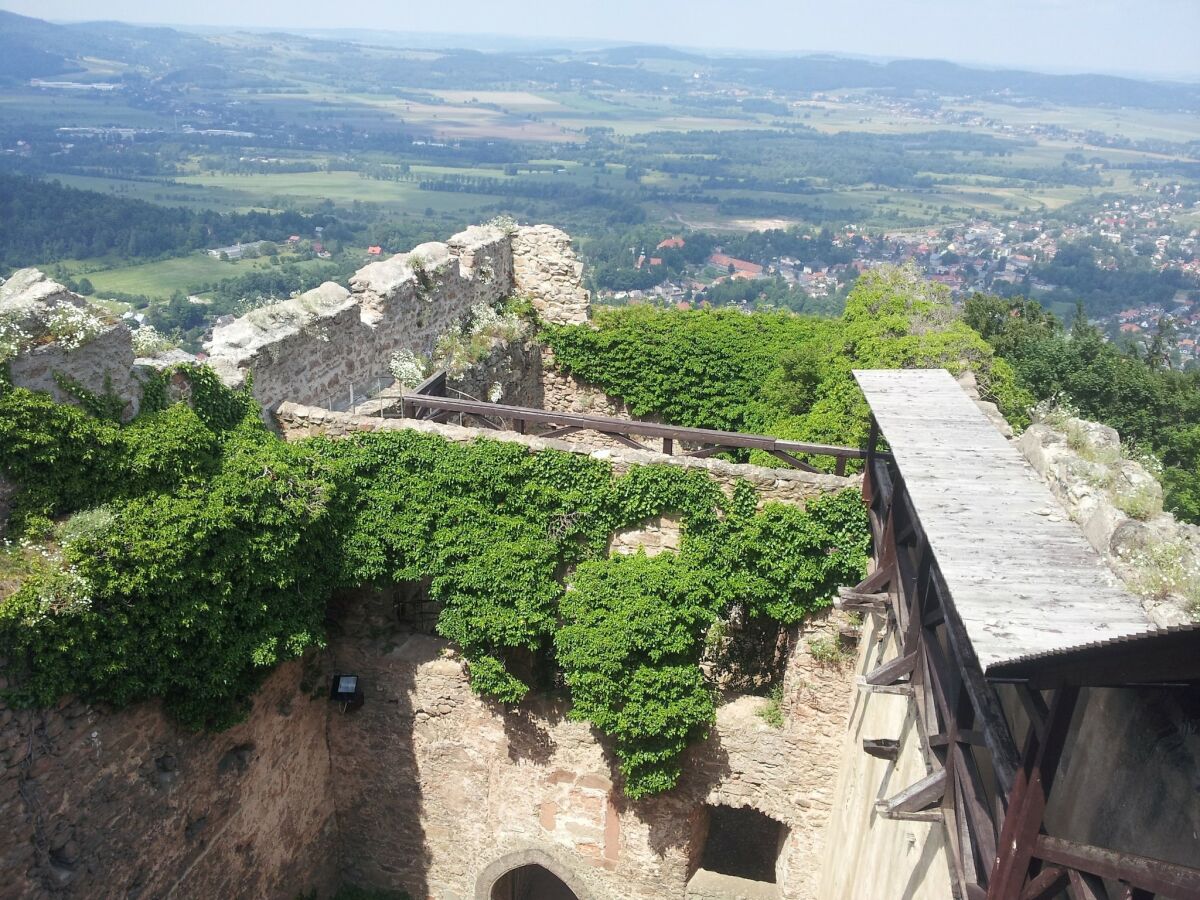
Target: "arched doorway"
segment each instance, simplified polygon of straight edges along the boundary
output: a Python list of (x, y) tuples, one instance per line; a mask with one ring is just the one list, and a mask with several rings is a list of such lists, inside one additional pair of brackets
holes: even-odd
[(592, 900), (592, 895), (571, 869), (576, 860), (556, 847), (530, 848), (515, 850), (493, 861), (478, 875), (474, 900)]
[(578, 900), (574, 892), (556, 875), (540, 865), (528, 864), (508, 871), (495, 883), (491, 891), (490, 900)]

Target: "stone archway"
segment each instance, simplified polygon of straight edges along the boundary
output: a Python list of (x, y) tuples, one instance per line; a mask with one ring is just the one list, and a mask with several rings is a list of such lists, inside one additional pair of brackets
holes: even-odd
[(490, 900), (579, 900), (564, 882), (548, 870), (537, 864), (528, 864), (506, 872), (493, 886), (490, 893)]
[[(476, 883), (475, 900), (510, 900), (514, 887), (519, 889), (526, 886), (558, 891), (558, 894), (532, 894), (528, 896), (544, 896), (556, 900), (591, 900), (592, 896), (580, 882), (563, 861), (543, 850), (531, 848), (510, 853), (493, 862), (482, 871)], [(496, 898), (493, 891), (499, 887), (501, 896)]]

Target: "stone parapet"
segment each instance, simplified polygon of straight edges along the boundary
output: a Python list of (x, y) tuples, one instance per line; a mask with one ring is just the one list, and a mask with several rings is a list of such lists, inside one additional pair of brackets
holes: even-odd
[(364, 432), (411, 430), (434, 435), (455, 443), (467, 443), (483, 439), (518, 443), (534, 451), (550, 449), (584, 455), (610, 462), (615, 472), (621, 473), (636, 465), (664, 464), (705, 472), (729, 490), (738, 479), (750, 482), (757, 489), (761, 502), (776, 501), (801, 505), (812, 497), (862, 484), (860, 477), (845, 477), (787, 469), (726, 462), (718, 459), (674, 456), (628, 448), (601, 448), (510, 432), (409, 419), (378, 417), (339, 412), (287, 402), (276, 410), (275, 419), (283, 435), (290, 440), (319, 435), (337, 438)]

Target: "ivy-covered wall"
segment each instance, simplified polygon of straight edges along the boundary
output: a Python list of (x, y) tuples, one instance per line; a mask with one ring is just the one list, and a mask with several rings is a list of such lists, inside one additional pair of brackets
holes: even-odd
[[(746, 315), (736, 310), (664, 310), (651, 307), (629, 307), (598, 312), (590, 325), (547, 326), (542, 333), (559, 368), (625, 402), (632, 417), (660, 416), (672, 424), (752, 432), (829, 444), (859, 446), (865, 441), (869, 416), (866, 404), (852, 377), (852, 369), (945, 367), (954, 374), (973, 370), (984, 400), (995, 402), (1016, 427), (1026, 423), (1033, 397), (1017, 384), (1009, 364), (995, 356), (990, 346), (956, 315), (945, 287), (925, 281), (915, 269), (887, 267), (865, 272), (852, 291), (841, 319), (823, 319), (782, 313)], [(831, 467), (831, 460), (815, 458), (815, 465)]]
[[(48, 549), (17, 592), (0, 603), (0, 642), (10, 663), (15, 702), (46, 706), (68, 693), (118, 705), (160, 696), (174, 716), (192, 727), (220, 728), (240, 719), (255, 688), (275, 664), (322, 643), (327, 599), (339, 587), (423, 580), (442, 607), (437, 630), (461, 648), (477, 693), (512, 704), (531, 692), (564, 683), (574, 700), (573, 715), (589, 721), (611, 739), (631, 798), (667, 790), (678, 780), (680, 753), (704, 734), (713, 717), (713, 695), (698, 669), (707, 631), (734, 606), (787, 625), (828, 604), (837, 586), (857, 581), (866, 557), (865, 520), (856, 488), (815, 498), (803, 508), (760, 503), (752, 483), (739, 481), (728, 496), (704, 470), (667, 465), (638, 465), (617, 476), (603, 459), (494, 441), (456, 444), (411, 430), (286, 443), (264, 428), (250, 393), (228, 392), (209, 369), (189, 371), (191, 402), (166, 405), (165, 376), (148, 387), (143, 416), (124, 426), (18, 388), (0, 393), (0, 472), (20, 484), (15, 522)], [(678, 554), (606, 557), (612, 533), (665, 513), (681, 519), (684, 531)]]

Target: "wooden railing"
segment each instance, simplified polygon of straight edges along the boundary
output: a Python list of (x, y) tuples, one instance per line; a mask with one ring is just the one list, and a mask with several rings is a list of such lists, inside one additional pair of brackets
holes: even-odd
[[(879, 434), (873, 422), (864, 485), (877, 564), (872, 575), (853, 589), (843, 589), (837, 607), (885, 615), (901, 635), (901, 653), (859, 679), (862, 691), (906, 694), (914, 708), (917, 737), (930, 774), (875, 805), (880, 818), (937, 822), (943, 824), (954, 896), (963, 900), (1048, 900), (1065, 896), (1073, 900), (1150, 900), (1155, 897), (1200, 900), (1200, 869), (1133, 854), (1070, 841), (1045, 833), (1044, 813), (1070, 733), (1079, 687), (1067, 686), (1045, 694), (1027, 685), (1018, 686), (1018, 697), (1031, 724), (1020, 752), (993, 683), (984, 677), (897, 468), (873, 450)], [(872, 755), (895, 760), (900, 746), (888, 736), (866, 735), (862, 747)], [(1119, 893), (1111, 894), (1106, 883), (1119, 885)]]
[[(778, 439), (774, 437), (709, 429), (681, 427), (610, 417), (544, 410), (445, 397), (445, 373), (439, 373), (402, 397), (401, 416), (443, 422), (455, 414), (472, 417), (485, 427), (497, 428), (496, 420), (511, 422), (514, 429), (527, 434), (531, 425), (548, 427), (537, 435), (544, 438), (555, 438), (582, 431), (599, 432), (630, 448), (674, 455), (678, 444), (682, 456), (707, 457), (726, 450), (747, 449), (761, 450), (793, 467), (810, 472), (819, 471), (798, 456), (821, 456), (834, 458), (836, 475), (845, 475), (847, 459), (865, 459), (865, 452), (859, 449)], [(662, 440), (659, 447), (648, 446), (636, 440), (632, 436)]]

